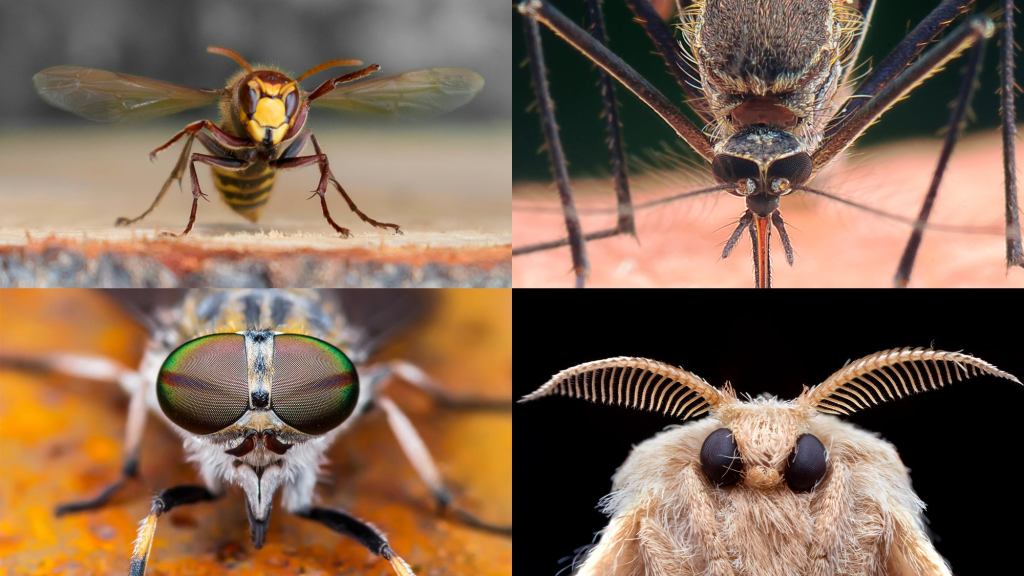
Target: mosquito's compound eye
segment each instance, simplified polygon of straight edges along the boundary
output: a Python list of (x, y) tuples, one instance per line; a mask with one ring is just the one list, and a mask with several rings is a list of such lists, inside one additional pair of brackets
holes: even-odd
[(701, 466), (707, 478), (715, 485), (721, 487), (737, 484), (742, 478), (742, 461), (739, 455), (736, 443), (730, 430), (726, 428), (720, 428), (711, 433), (703, 443), (700, 454)]
[(297, 91), (291, 91), (285, 98), (285, 106), (286, 116), (291, 117), (294, 113), (296, 109), (297, 105), (298, 99)]
[(248, 408), (248, 391), (246, 357), (244, 336), (236, 334), (213, 334), (186, 342), (170, 354), (160, 369), (157, 382), (157, 397), (162, 410), (172, 422), (194, 434), (209, 434), (223, 429), (237, 421)]
[(745, 179), (759, 180), (760, 176), (758, 165), (753, 161), (743, 158), (726, 154), (719, 154), (714, 157), (712, 167), (712, 171), (715, 177), (722, 183), (733, 183)]
[(822, 480), (826, 472), (826, 464), (827, 460), (825, 447), (818, 438), (811, 434), (802, 434), (797, 438), (794, 450), (790, 457), (785, 475), (786, 482), (793, 492), (809, 492)]
[(810, 178), (812, 170), (813, 164), (811, 157), (807, 153), (801, 152), (774, 161), (768, 168), (768, 176), (773, 179), (778, 178), (787, 180), (793, 185), (799, 185), (804, 183)]
[(274, 344), (274, 372), (271, 403), (273, 411), (286, 423), (301, 432), (312, 435), (325, 433), (345, 421), (355, 408), (359, 392), (358, 377), (354, 366), (347, 356), (331, 344), (309, 336), (290, 334), (275, 335)]

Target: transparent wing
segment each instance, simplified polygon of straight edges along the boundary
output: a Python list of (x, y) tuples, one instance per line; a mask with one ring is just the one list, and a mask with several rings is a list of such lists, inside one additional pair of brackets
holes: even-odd
[(421, 117), (437, 115), (453, 110), (470, 101), (484, 85), (484, 80), (478, 73), (462, 68), (431, 68), (412, 71), (397, 75), (354, 82), (346, 85), (342, 85), (312, 102), (315, 106), (346, 112), (397, 117)]
[(147, 119), (176, 113), (214, 103), (222, 94), (222, 90), (201, 90), (143, 77), (96, 69), (72, 66), (57, 66), (42, 70), (32, 78), (38, 94), (51, 105), (90, 120), (102, 122), (115, 122), (128, 119)]

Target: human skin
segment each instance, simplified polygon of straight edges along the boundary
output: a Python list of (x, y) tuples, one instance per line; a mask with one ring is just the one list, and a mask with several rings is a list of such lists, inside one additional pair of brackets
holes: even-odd
[[(749, 236), (744, 234), (729, 259), (721, 260), (721, 250), (743, 208), (742, 201), (722, 192), (642, 211), (637, 218), (638, 238), (619, 237), (587, 243), (590, 268), (588, 287), (750, 287), (753, 283)], [(1006, 269), (1003, 233), (1003, 178), (1000, 136), (993, 130), (964, 138), (951, 158), (931, 220), (936, 223), (983, 228), (984, 233), (967, 234), (927, 230), (909, 283), (917, 287), (1024, 287), (1024, 269)], [(806, 197), (796, 193), (782, 200), (781, 208), (796, 254), (795, 265), (787, 266), (776, 235), (772, 245), (774, 287), (890, 287), (911, 228), (906, 224), (885, 220), (821, 198)], [(841, 158), (808, 185), (909, 218), (915, 217), (929, 185), (941, 145), (939, 138), (903, 141), (854, 151), (848, 158)], [(547, 205), (557, 209), (557, 199), (550, 184), (533, 184), (514, 186), (513, 247), (565, 236), (564, 221), (559, 212), (519, 211), (515, 207)], [(513, 258), (514, 287), (571, 286), (574, 280), (568, 248)], [(640, 201), (666, 196), (711, 184), (708, 171), (691, 168), (668, 177), (633, 176), (634, 197)], [(609, 180), (572, 181), (581, 208), (614, 208), (614, 196)], [(584, 233), (614, 225), (613, 214), (583, 214)], [(1024, 152), (1018, 146), (1016, 164), (1024, 164)]]

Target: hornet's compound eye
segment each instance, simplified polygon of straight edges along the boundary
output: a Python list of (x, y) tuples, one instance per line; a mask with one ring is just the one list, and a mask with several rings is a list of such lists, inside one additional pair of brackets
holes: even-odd
[(813, 490), (825, 475), (827, 466), (826, 449), (819, 439), (811, 434), (802, 434), (797, 438), (794, 450), (789, 459), (788, 467), (785, 473), (785, 478), (788, 485), (793, 492), (807, 492)]
[(247, 117), (251, 117), (255, 114), (257, 104), (260, 98), (258, 91), (253, 86), (243, 86), (241, 89), (239, 94), (241, 107)]
[(284, 422), (301, 432), (312, 435), (322, 434), (340, 425), (354, 411), (359, 391), (358, 377), (354, 366), (348, 357), (337, 348), (327, 342), (308, 336), (292, 334), (280, 334), (274, 338), (274, 373), (271, 397), (271, 408)]
[(294, 115), (298, 101), (298, 95), (297, 90), (294, 90), (285, 97), (285, 110), (286, 116), (291, 117)]
[(238, 334), (213, 334), (186, 342), (170, 354), (160, 369), (157, 382), (157, 397), (162, 410), (172, 422), (194, 434), (209, 434), (224, 429), (239, 419), (248, 408), (248, 391), (245, 343), (244, 337)]
[(736, 443), (730, 430), (726, 428), (720, 428), (708, 435), (701, 448), (700, 459), (702, 468), (707, 478), (718, 487), (730, 486), (736, 484), (741, 480), (743, 463), (739, 455)]

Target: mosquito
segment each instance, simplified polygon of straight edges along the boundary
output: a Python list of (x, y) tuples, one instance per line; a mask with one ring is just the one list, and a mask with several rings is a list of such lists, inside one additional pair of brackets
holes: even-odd
[[(755, 287), (771, 287), (771, 235), (775, 229), (790, 266), (795, 257), (780, 209), (782, 198), (795, 192), (824, 197), (884, 217), (909, 223), (913, 228), (894, 277), (895, 286), (907, 286), (944, 172), (960, 134), (974, 90), (987, 41), (995, 35), (996, 25), (988, 16), (970, 13), (975, 0), (942, 0), (860, 83), (852, 76), (875, 5), (875, 0), (801, 0), (752, 2), (745, 0), (677, 0), (681, 43), (648, 0), (625, 0), (679, 86), (691, 111), (706, 125), (703, 130), (664, 94), (608, 48), (600, 0), (585, 0), (588, 33), (545, 0), (522, 0), (513, 4), (524, 17), (527, 54), (543, 132), (567, 230), (567, 238), (514, 248), (513, 255), (522, 255), (569, 245), (577, 287), (584, 286), (588, 268), (586, 241), (637, 233), (625, 162), (614, 82), (618, 82), (655, 112), (706, 164), (718, 184), (676, 195), (674, 200), (725, 191), (744, 200), (746, 206), (721, 255), (727, 257), (746, 231), (751, 237)], [(810, 186), (811, 180), (895, 104), (940, 69), (963, 54), (967, 63), (932, 180), (916, 220), (869, 207)], [(584, 233), (571, 189), (550, 92), (539, 30), (541, 24), (597, 66), (617, 204), (615, 227)], [(1005, 194), (1006, 266), (1024, 266), (1019, 217), (1015, 166), (1014, 1), (1003, 0), (1001, 20), (1001, 108)]]
[(128, 367), (107, 358), (69, 354), (27, 359), (0, 357), (0, 361), (118, 383), (131, 394), (124, 443), (124, 459), (119, 478), (92, 498), (59, 505), (57, 516), (102, 508), (126, 483), (138, 476), (142, 436), (150, 409), (182, 439), (187, 458), (196, 464), (203, 483), (168, 487), (153, 497), (149, 514), (142, 520), (127, 571), (133, 576), (145, 575), (159, 518), (174, 508), (219, 499), (231, 485), (241, 490), (254, 548), (263, 547), (276, 493), (281, 491), (281, 505), (289, 512), (321, 524), (352, 539), (388, 563), (397, 576), (413, 576), (413, 569), (391, 546), (382, 531), (343, 510), (316, 504), (314, 491), (325, 452), (335, 440), (373, 410), (382, 412), (414, 470), (430, 489), (440, 511), (471, 527), (511, 536), (511, 527), (485, 522), (455, 502), (426, 445), (406, 415), (383, 391), (397, 377), (423, 392), (443, 406), (477, 410), (509, 410), (509, 400), (455, 396), (445, 391), (424, 370), (406, 360), (375, 361), (374, 354), (431, 310), (431, 294), (415, 291), (215, 290), (200, 290), (179, 294), (130, 293), (121, 295), (151, 332), (140, 366)]

